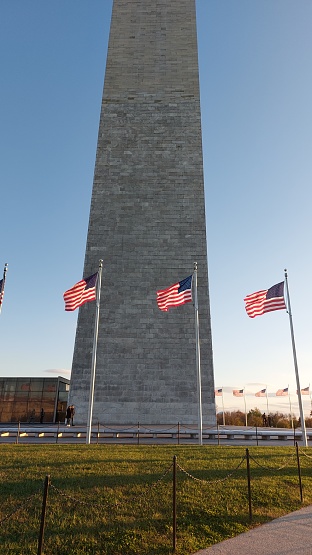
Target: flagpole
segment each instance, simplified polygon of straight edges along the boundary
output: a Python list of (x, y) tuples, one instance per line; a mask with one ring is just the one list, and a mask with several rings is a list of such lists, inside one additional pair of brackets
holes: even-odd
[(194, 262), (194, 274), (193, 272), (194, 280), (194, 298), (195, 320), (195, 324), (196, 346), (196, 357), (197, 379), (198, 407), (198, 440), (200, 445), (202, 445), (202, 409), (201, 386), (201, 379), (200, 356), (199, 326), (198, 302), (197, 285), (197, 262)]
[(287, 295), (287, 303), (290, 326), (293, 354), (295, 371), (298, 396), (299, 408), (301, 424), (302, 434), (302, 438), (304, 446), (306, 447), (308, 446), (306, 430), (303, 409), (301, 391), (297, 360), (294, 334), (292, 317), (289, 292), (288, 281), (287, 269), (285, 269), (285, 279)]
[(245, 391), (245, 387), (244, 389), (244, 398), (245, 414), (245, 424), (247, 428), (247, 413), (246, 402)]
[(267, 412), (269, 416), (269, 408), (268, 401), (268, 397), (267, 384), (266, 386), (266, 394), (267, 408)]
[(222, 388), (222, 400), (223, 416), (223, 426), (225, 426), (225, 420), (224, 405), (223, 390), (223, 385)]
[(0, 292), (1, 298), (0, 309), (0, 313), (1, 315), (3, 299), (5, 283), (6, 278), (6, 274), (8, 267), (8, 263), (5, 263), (3, 275), (2, 287)]
[(291, 424), (292, 430), (294, 426), (293, 423), (292, 408), (290, 395), (289, 384), (288, 385), (288, 392), (289, 402), (290, 414), (291, 420)]
[(91, 438), (92, 421), (93, 407), (94, 393), (95, 375), (96, 365), (97, 343), (98, 336), (99, 318), (100, 303), (101, 285), (102, 272), (103, 260), (99, 260), (99, 267), (96, 286), (96, 310), (95, 314), (94, 335), (93, 342), (92, 361), (91, 365), (90, 388), (89, 397), (88, 416), (87, 425), (86, 444), (90, 444)]

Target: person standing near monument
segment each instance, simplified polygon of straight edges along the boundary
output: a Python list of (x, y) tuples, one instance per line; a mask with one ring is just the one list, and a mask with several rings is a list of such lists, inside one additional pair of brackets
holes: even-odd
[(74, 405), (70, 405), (70, 423), (73, 427), (74, 425), (74, 421), (75, 409)]
[(71, 406), (69, 405), (66, 410), (66, 425), (69, 426), (70, 426), (71, 418)]

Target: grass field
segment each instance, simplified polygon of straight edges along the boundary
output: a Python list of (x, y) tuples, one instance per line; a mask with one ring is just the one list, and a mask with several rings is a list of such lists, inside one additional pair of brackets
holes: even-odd
[[(1, 509), (0, 552), (9, 555), (37, 555), (44, 481), (47, 474), (51, 482), (48, 493), (43, 554), (48, 555), (167, 555), (173, 552), (173, 456), (177, 456), (177, 528), (176, 555), (190, 555), (199, 550), (301, 507), (296, 452), (294, 447), (249, 447), (252, 497), (252, 523), (249, 522), (246, 453), (245, 447), (196, 446), (68, 445), (7, 445), (1, 445), (0, 479)], [(312, 452), (307, 449), (299, 448), (304, 505), (312, 503)]]

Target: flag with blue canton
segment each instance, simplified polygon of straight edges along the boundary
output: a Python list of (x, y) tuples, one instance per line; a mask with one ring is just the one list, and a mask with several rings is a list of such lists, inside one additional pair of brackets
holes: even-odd
[[(303, 388), (300, 390), (302, 395), (309, 395), (309, 386), (305, 388)], [(296, 392), (298, 396), (298, 389)]]
[(65, 311), (72, 311), (81, 306), (85, 303), (96, 299), (96, 287), (98, 272), (82, 280), (77, 283), (70, 289), (65, 292), (63, 296), (65, 303)]
[(218, 388), (220, 389), (215, 389), (215, 396), (222, 396), (222, 392), (223, 392), (222, 388)]
[(280, 389), (276, 392), (276, 396), (287, 396), (288, 394), (288, 386), (287, 388), (281, 389)]
[(266, 389), (263, 389), (259, 391), (254, 395), (257, 397), (261, 397), (266, 396)]
[(244, 395), (244, 389), (239, 389), (241, 390), (233, 390), (233, 395), (236, 397), (243, 397)]
[(253, 318), (259, 315), (262, 315), (268, 312), (277, 310), (286, 309), (286, 306), (284, 298), (284, 281), (275, 285), (268, 289), (259, 291), (245, 297), (245, 308), (247, 313), (249, 317)]
[(4, 278), (0, 280), (0, 314), (1, 312), (3, 302), (5, 285), (6, 277), (6, 273), (8, 268), (8, 264), (6, 263), (4, 267), (3, 277)]
[(1, 306), (3, 301), (4, 291), (4, 279), (1, 279), (0, 282), (0, 308)]
[(192, 275), (191, 275), (166, 289), (157, 291), (157, 303), (160, 310), (164, 311), (168, 311), (172, 307), (176, 307), (187, 303), (192, 301)]

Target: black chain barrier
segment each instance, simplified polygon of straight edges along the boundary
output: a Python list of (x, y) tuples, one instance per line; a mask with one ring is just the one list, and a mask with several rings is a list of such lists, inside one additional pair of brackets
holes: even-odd
[[(246, 459), (247, 465), (248, 499), (249, 505), (249, 518), (251, 523), (252, 518), (251, 491), (251, 477), (249, 461), (252, 460), (256, 465), (265, 470), (272, 471), (277, 471), (281, 470), (287, 466), (294, 456), (297, 456), (301, 503), (303, 499), (301, 477), (298, 445), (296, 443), (296, 453), (290, 455), (286, 463), (278, 467), (271, 467), (260, 463), (254, 456), (250, 456), (248, 448), (245, 455), (243, 456), (235, 467), (229, 471), (227, 475), (222, 478), (214, 479), (207, 479), (199, 478), (190, 473), (177, 462), (177, 457), (173, 456), (173, 461), (162, 473), (159, 478), (152, 483), (143, 485), (143, 491), (126, 500), (129, 505), (144, 498), (148, 503), (148, 493), (155, 489), (165, 478), (172, 470), (173, 482), (173, 503), (172, 507), (173, 513), (173, 551), (175, 551), (176, 543), (176, 510), (177, 478), (176, 471), (177, 469), (188, 478), (198, 483), (210, 485), (224, 482), (232, 477), (241, 467)], [(49, 487), (58, 495), (72, 503), (92, 509), (105, 507), (112, 515), (114, 509), (118, 508), (125, 504), (125, 501), (105, 501), (100, 503), (96, 503), (92, 500), (81, 499), (76, 496), (66, 492), (53, 484), (49, 476), (47, 476), (45, 482), (45, 489), (43, 499), (43, 504), (41, 526), (38, 545), (38, 553), (42, 553), (44, 534), (44, 521)], [(28, 505), (33, 500), (43, 493), (41, 489), (26, 498), (8, 514), (3, 517), (0, 522), (2, 524)], [(312, 458), (303, 451), (299, 451), (308, 458)]]
[(299, 453), (305, 456), (306, 458), (311, 459), (312, 459), (312, 456), (309, 455), (304, 451), (300, 449), (299, 448)]
[(18, 512), (24, 508), (27, 504), (36, 497), (40, 497), (38, 496), (42, 495), (42, 491), (40, 489), (39, 491), (33, 494), (28, 497), (21, 503), (9, 514), (3, 517), (0, 521), (0, 525), (1, 525), (7, 520), (13, 516)]
[(177, 465), (178, 469), (183, 473), (193, 480), (198, 482), (210, 484), (213, 483), (218, 483), (223, 482), (230, 478), (240, 467), (246, 458), (246, 456), (244, 456), (236, 467), (225, 477), (220, 479), (212, 480), (208, 480), (200, 479), (194, 476), (184, 469), (178, 464)]
[[(250, 459), (254, 461), (258, 466), (266, 470), (272, 471), (272, 472), (281, 470), (287, 467), (289, 463), (288, 462), (288, 461), (283, 465), (279, 467), (270, 467), (262, 464), (257, 461), (256, 458), (250, 455)], [(296, 452), (289, 456), (292, 458), (293, 458), (296, 456)]]
[[(57, 493), (68, 500), (74, 503), (92, 508), (103, 508), (103, 502), (99, 503), (94, 503), (94, 501), (84, 501), (73, 496), (73, 495), (66, 493), (58, 488), (50, 481), (50, 487)], [(127, 501), (132, 502), (146, 496), (147, 491), (157, 487), (157, 486), (172, 469), (172, 463), (163, 473), (159, 479), (155, 482), (151, 484), (145, 484), (145, 490), (141, 493), (136, 495)], [(112, 504), (106, 503), (106, 508), (115, 508), (122, 505), (123, 503), (117, 501)]]

